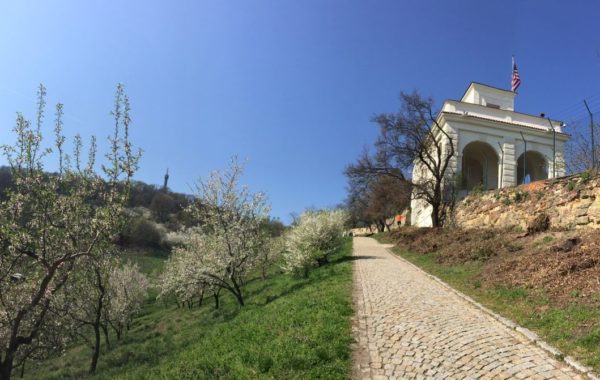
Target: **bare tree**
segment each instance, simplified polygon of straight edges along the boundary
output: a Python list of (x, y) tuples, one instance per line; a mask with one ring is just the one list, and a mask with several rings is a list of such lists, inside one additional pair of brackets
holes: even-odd
[(345, 173), (349, 178), (371, 178), (375, 176), (387, 176), (408, 182), (412, 189), (412, 197), (428, 204), (432, 209), (432, 226), (442, 226), (453, 203), (450, 190), (452, 174), (449, 169), (451, 161), (455, 154), (454, 140), (451, 134), (440, 125), (432, 110), (432, 98), (424, 99), (417, 91), (411, 94), (401, 93), (401, 108), (397, 113), (376, 115), (372, 120), (380, 126), (380, 134), (375, 144), (375, 153), (370, 156), (366, 150), (356, 163), (346, 168)]
[(358, 180), (355, 178), (349, 180), (348, 191), (348, 197), (346, 200), (346, 209), (348, 210), (351, 224), (353, 227), (368, 226), (375, 224), (380, 232), (384, 231), (386, 227), (390, 230), (387, 220), (393, 217), (410, 205), (411, 190), (409, 181), (401, 180), (395, 177), (383, 175), (377, 175), (372, 178)]
[[(577, 173), (592, 169), (592, 158), (591, 133), (589, 123), (580, 121), (569, 124), (569, 133), (571, 137), (565, 146), (565, 157), (566, 169), (569, 174)], [(594, 141), (600, 141), (600, 128), (595, 124), (594, 133)], [(595, 143), (595, 162), (598, 163), (600, 158), (600, 148)]]

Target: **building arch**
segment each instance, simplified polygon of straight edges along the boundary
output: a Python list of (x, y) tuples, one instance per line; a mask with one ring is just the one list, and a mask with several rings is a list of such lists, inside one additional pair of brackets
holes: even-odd
[(466, 190), (470, 190), (477, 186), (483, 186), (484, 190), (498, 189), (498, 180), (499, 158), (494, 148), (486, 142), (478, 141), (472, 141), (463, 148), (462, 155), (462, 167), (461, 171), (462, 175), (463, 186)]
[(542, 154), (533, 150), (528, 150), (520, 155), (517, 161), (517, 184), (524, 184), (524, 178), (529, 175), (529, 182), (547, 179), (548, 177), (548, 162)]

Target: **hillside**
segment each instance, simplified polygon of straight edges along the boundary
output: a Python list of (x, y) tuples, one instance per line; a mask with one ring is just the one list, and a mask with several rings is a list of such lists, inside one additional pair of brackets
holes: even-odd
[[(94, 379), (116, 378), (132, 379), (165, 378), (340, 378), (347, 378), (350, 372), (350, 348), (351, 338), (350, 319), (352, 315), (351, 294), (352, 284), (351, 241), (347, 239), (344, 247), (332, 258), (331, 263), (311, 271), (307, 279), (297, 278), (281, 273), (277, 267), (272, 267), (265, 281), (260, 281), (257, 273), (246, 283), (247, 305), (241, 309), (229, 295), (223, 296), (219, 311), (215, 309), (211, 298), (205, 298), (202, 307), (179, 308), (173, 303), (166, 304), (156, 300), (156, 290), (152, 291), (139, 317), (135, 319), (128, 334), (119, 343), (112, 337), (111, 346), (103, 351)], [(78, 343), (71, 347), (63, 358), (44, 361), (34, 368), (25, 368), (25, 379), (76, 379), (88, 377), (90, 351), (84, 343)], [(159, 274), (164, 258), (159, 254), (137, 255), (124, 258), (136, 260), (151, 278)]]

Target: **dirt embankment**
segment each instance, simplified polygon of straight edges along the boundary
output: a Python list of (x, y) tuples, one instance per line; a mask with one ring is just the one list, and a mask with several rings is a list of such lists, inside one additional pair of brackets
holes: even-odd
[(600, 230), (542, 232), (529, 234), (509, 230), (487, 229), (445, 229), (423, 228), (404, 228), (393, 233), (393, 237), (401, 248), (423, 254), (434, 254), (437, 262), (449, 265), (457, 265), (475, 261), (482, 263), (482, 270), (477, 279), (483, 287), (508, 286), (515, 286), (542, 291), (557, 305), (568, 305), (575, 300), (579, 303), (591, 305), (600, 305)]

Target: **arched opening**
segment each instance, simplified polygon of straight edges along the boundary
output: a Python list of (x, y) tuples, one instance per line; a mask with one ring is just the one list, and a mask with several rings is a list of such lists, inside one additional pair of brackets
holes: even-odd
[(543, 155), (535, 151), (528, 151), (520, 155), (517, 161), (517, 184), (524, 184), (524, 179), (528, 177), (528, 182), (531, 182), (546, 179), (548, 178), (548, 165)]
[(494, 149), (487, 143), (477, 141), (469, 143), (463, 150), (462, 165), (462, 171), (463, 185), (466, 190), (470, 190), (477, 186), (483, 186), (483, 189), (489, 190), (498, 188), (498, 157)]

